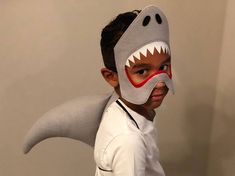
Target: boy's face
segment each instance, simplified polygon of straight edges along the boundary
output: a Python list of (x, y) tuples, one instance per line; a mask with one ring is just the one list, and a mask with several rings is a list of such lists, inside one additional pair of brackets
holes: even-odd
[[(148, 50), (146, 56), (140, 54), (140, 59), (134, 58), (135, 62), (130, 62), (129, 67), (125, 65), (125, 70), (128, 78), (132, 85), (137, 89), (145, 84), (149, 80), (154, 76), (161, 73), (165, 73), (169, 75), (170, 78), (172, 76), (171, 75), (170, 54), (163, 52), (157, 53), (159, 52), (155, 49), (152, 55)], [(168, 89), (164, 82), (159, 81), (154, 88), (149, 97), (146, 103), (142, 105), (147, 109), (154, 109), (160, 106), (162, 102), (168, 91)]]

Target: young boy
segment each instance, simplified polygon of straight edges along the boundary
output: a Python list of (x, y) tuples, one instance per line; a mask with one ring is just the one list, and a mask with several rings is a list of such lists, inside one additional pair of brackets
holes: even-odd
[(131, 12), (124, 13), (119, 15), (104, 28), (101, 35), (101, 47), (105, 68), (100, 70), (104, 78), (114, 89), (119, 96), (119, 99), (108, 107), (103, 114), (102, 120), (97, 133), (94, 152), (94, 156), (97, 167), (96, 172), (96, 176), (165, 176), (164, 172), (159, 162), (159, 152), (156, 143), (155, 129), (153, 122), (155, 114), (154, 109), (160, 106), (169, 89), (173, 90), (170, 60), (169, 33), (167, 20), (164, 14), (156, 7), (152, 6), (148, 6), (141, 11), (136, 10)]

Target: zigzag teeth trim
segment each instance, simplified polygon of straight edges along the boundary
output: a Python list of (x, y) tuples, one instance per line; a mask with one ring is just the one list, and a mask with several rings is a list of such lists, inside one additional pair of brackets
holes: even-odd
[(140, 52), (138, 52), (132, 55), (133, 56), (139, 60), (140, 60)]
[(147, 49), (148, 49), (147, 45), (145, 46), (138, 50), (138, 51), (146, 57), (147, 55)]
[(125, 65), (129, 67), (130, 67), (130, 61), (133, 63), (135, 63), (134, 56), (132, 54), (127, 60)]
[(161, 47), (163, 52), (166, 53), (166, 48), (167, 47), (163, 46)]
[(135, 63), (134, 57), (132, 55), (128, 60), (134, 63)]
[(155, 49), (159, 52), (157, 53), (161, 53), (161, 51), (170, 55), (170, 50), (168, 46), (165, 42), (160, 41), (154, 42), (153, 42), (146, 45), (142, 47), (130, 55), (126, 62), (126, 66), (130, 67), (130, 60), (133, 63), (135, 63), (134, 57), (140, 60), (141, 59), (140, 57), (140, 53), (144, 55), (146, 58), (147, 54), (147, 51), (148, 49), (151, 54), (155, 53), (154, 52), (154, 48)]
[(161, 54), (161, 49), (162, 47), (161, 46), (157, 46), (155, 47), (159, 54), (160, 52)]
[(167, 54), (171, 55), (170, 49), (167, 47)]
[(130, 67), (130, 64), (128, 59), (125, 65), (129, 67)]
[(156, 47), (152, 47), (148, 48), (149, 52), (153, 55), (155, 48)]
[(162, 45), (161, 47), (164, 53), (166, 53), (170, 55), (170, 51), (167, 45)]

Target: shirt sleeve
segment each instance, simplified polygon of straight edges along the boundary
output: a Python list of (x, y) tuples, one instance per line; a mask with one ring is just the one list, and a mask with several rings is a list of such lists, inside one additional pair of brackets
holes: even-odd
[(123, 134), (123, 135), (116, 136), (107, 148), (106, 153), (110, 156), (109, 160), (111, 163), (112, 171), (114, 175), (115, 176), (145, 176), (146, 158), (146, 149), (144, 141), (142, 137), (142, 136), (135, 134)]

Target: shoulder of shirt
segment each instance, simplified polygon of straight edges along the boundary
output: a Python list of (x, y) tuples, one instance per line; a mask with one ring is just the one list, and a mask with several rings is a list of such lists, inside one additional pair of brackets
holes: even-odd
[(129, 117), (125, 111), (120, 107), (118, 105), (116, 102), (113, 102), (105, 111), (103, 114), (101, 122), (98, 131), (101, 131), (108, 132), (108, 134), (115, 136), (119, 134), (124, 132), (126, 133), (130, 132), (130, 133), (134, 131), (135, 132), (139, 131), (136, 127), (132, 120)]

